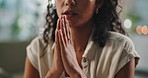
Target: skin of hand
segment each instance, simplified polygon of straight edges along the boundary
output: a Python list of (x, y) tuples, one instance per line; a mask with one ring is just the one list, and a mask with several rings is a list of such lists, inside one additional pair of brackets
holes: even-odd
[(58, 19), (57, 23), (57, 27), (55, 33), (55, 45), (54, 52), (53, 63), (51, 69), (48, 73), (47, 75), (48, 77), (46, 78), (54, 78), (52, 77), (56, 78), (60, 78), (61, 74), (63, 73), (64, 69), (61, 56), (60, 47), (58, 40), (59, 42), (58, 31), (60, 29), (60, 25), (59, 27), (60, 23), (59, 25), (61, 19), (62, 18)]
[(58, 26), (61, 26), (58, 28), (60, 28), (58, 32), (58, 36), (56, 37), (60, 38), (58, 40), (60, 41), (58, 41), (59, 43), (57, 44), (60, 44), (60, 49), (62, 60), (64, 67), (65, 71), (73, 78), (86, 78), (86, 77), (79, 65), (77, 60), (76, 55), (73, 44), (72, 35), (71, 37), (70, 29), (66, 16), (64, 16), (60, 21)]

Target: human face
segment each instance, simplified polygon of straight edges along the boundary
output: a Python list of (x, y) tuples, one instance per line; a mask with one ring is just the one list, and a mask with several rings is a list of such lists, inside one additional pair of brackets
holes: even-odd
[(65, 15), (66, 15), (70, 25), (72, 26), (76, 26), (85, 25), (89, 23), (91, 20), (92, 22), (92, 17), (96, 9), (96, 0), (55, 0), (56, 8), (57, 13), (58, 17)]

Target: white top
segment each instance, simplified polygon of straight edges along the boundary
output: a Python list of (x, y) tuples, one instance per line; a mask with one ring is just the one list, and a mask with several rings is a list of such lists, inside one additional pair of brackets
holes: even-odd
[[(139, 57), (139, 56), (135, 50), (133, 43), (128, 37), (119, 33), (113, 32), (109, 32), (111, 33), (111, 37), (108, 40), (103, 48), (99, 47), (99, 45), (93, 41), (92, 42), (91, 36), (88, 42), (87, 46), (82, 57), (82, 63), (81, 61), (83, 72), (86, 74), (87, 78), (114, 78), (114, 77), (119, 70), (124, 66), (133, 58), (138, 58), (135, 62), (137, 65)], [(43, 53), (43, 50), (45, 46), (45, 44), (42, 35), (37, 37), (36, 37), (27, 48), (27, 55), (33, 66), (39, 71), (40, 77), (40, 78), (44, 78), (51, 67), (52, 66), (53, 56), (54, 42), (50, 41), (48, 46), (47, 47)], [(63, 74), (62, 73), (61, 78), (66, 78), (65, 75), (64, 71)]]

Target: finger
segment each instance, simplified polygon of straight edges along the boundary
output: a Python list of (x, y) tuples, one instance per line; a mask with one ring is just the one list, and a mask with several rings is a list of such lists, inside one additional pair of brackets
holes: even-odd
[(63, 50), (65, 46), (64, 37), (63, 39), (62, 31), (60, 29), (58, 34), (59, 40), (58, 38), (61, 50)]
[(61, 20), (61, 32), (63, 36), (64, 42), (65, 44), (67, 41), (65, 30), (65, 27), (63, 17)]
[(60, 30), (60, 19), (58, 19), (57, 22), (57, 26), (56, 30)]
[(57, 44), (58, 40), (58, 32), (60, 29), (60, 22), (61, 22), (59, 18), (57, 21), (57, 27), (55, 33), (55, 41)]
[(69, 34), (70, 42), (73, 46), (73, 41), (71, 31), (70, 27), (68, 27), (69, 29)]
[(58, 49), (60, 49), (59, 44), (59, 40), (58, 37), (59, 39), (58, 33), (59, 33), (57, 29), (56, 31), (55, 38), (55, 47)]
[(55, 45), (56, 49), (60, 51), (59, 40), (59, 36), (58, 36), (60, 28), (60, 19), (58, 19), (57, 24), (57, 28), (55, 32)]
[(60, 34), (61, 30), (58, 30), (56, 36), (56, 41), (57, 41), (56, 45), (55, 45), (58, 51), (59, 51), (58, 54), (58, 56), (59, 54), (61, 59), (61, 49), (60, 45), (61, 41), (60, 43), (61, 38), (60, 40)]
[(69, 23), (66, 16), (65, 17), (66, 24), (67, 34), (68, 38), (70, 43), (72, 43), (72, 39), (71, 30), (69, 24)]
[(64, 16), (64, 21), (66, 33), (65, 31), (66, 34), (67, 40), (68, 43), (70, 41), (69, 32), (68, 26), (69, 26), (66, 20), (66, 16)]
[(66, 33), (66, 34), (69, 39), (68, 34), (68, 24), (66, 20), (66, 16), (64, 16), (64, 22)]
[(67, 28), (65, 18), (63, 18), (63, 35), (65, 36), (65, 40), (67, 44), (69, 40), (67, 33), (68, 32), (66, 26)]
[(59, 31), (59, 35), (58, 33), (59, 37), (59, 42), (61, 50), (61, 56), (64, 68), (67, 68), (65, 67), (67, 63), (68, 64), (67, 60), (65, 56), (66, 55), (66, 51), (63, 49), (65, 49), (63, 36), (62, 33), (62, 31)]
[(63, 51), (64, 47), (63, 46), (63, 40), (61, 36), (61, 29), (58, 34), (59, 38), (58, 41), (59, 39), (59, 45), (61, 49), (61, 53), (60, 51), (61, 54), (61, 57), (63, 57)]

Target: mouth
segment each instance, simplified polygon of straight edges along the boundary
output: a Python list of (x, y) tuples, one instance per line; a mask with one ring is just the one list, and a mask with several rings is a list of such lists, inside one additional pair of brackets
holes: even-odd
[(78, 14), (71, 10), (65, 10), (67, 11), (63, 11), (65, 12), (61, 14), (64, 15), (65, 15), (69, 18), (74, 17), (72, 16), (78, 15)]

